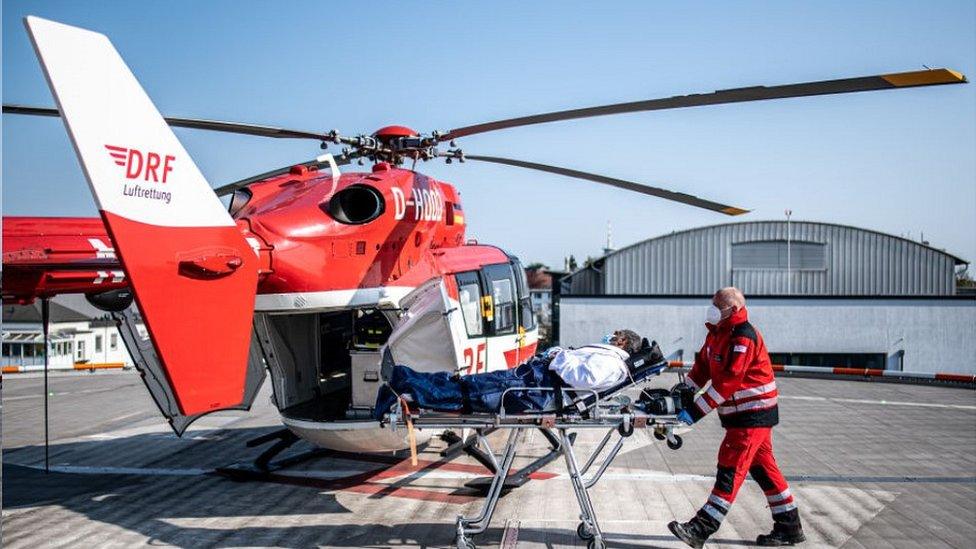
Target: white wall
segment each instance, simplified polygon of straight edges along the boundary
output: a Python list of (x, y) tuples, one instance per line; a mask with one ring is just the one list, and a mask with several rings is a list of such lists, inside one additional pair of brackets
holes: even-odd
[[(86, 334), (86, 352), (84, 358), (93, 363), (108, 363), (121, 362), (132, 366), (132, 361), (121, 339), (118, 329), (113, 325), (111, 326), (92, 326), (90, 329), (90, 334)], [(101, 338), (101, 350), (96, 350), (95, 340), (99, 335)], [(113, 335), (116, 339), (116, 344), (114, 350), (111, 343)]]
[[(905, 371), (976, 373), (976, 299), (886, 299), (746, 298), (751, 321), (762, 333), (770, 352), (881, 353), (888, 355), (888, 368), (898, 369), (897, 353), (903, 350)], [(673, 359), (683, 349), (683, 360), (690, 360), (703, 343), (705, 332), (703, 322), (705, 307), (710, 303), (707, 298), (663, 297), (582, 297), (562, 296), (560, 306), (560, 338), (563, 345), (578, 345), (596, 341), (610, 329), (628, 328), (657, 341), (666, 355)]]
[[(118, 330), (114, 325), (106, 326), (90, 326), (89, 321), (69, 322), (51, 323), (49, 332), (53, 333), (63, 330), (77, 330), (71, 337), (74, 344), (72, 355), (52, 355), (49, 364), (54, 365), (66, 365), (84, 361), (91, 363), (108, 363), (121, 362), (129, 366), (133, 366), (133, 361), (124, 344)], [(40, 333), (41, 328), (38, 323), (5, 323), (3, 331), (31, 331)], [(95, 342), (96, 335), (102, 337), (102, 347), (101, 351), (96, 351)], [(111, 344), (113, 335), (118, 343), (114, 349)], [(13, 364), (16, 362), (12, 358), (3, 362)], [(41, 363), (40, 358), (32, 363)], [(83, 342), (84, 348), (80, 349)]]

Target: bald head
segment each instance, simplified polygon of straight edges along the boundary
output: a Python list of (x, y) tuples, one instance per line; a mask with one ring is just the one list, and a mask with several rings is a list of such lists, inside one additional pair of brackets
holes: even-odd
[(726, 287), (717, 291), (713, 297), (713, 302), (718, 308), (723, 309), (729, 307), (741, 308), (745, 306), (745, 298), (742, 292), (738, 289), (734, 287)]
[(721, 320), (725, 320), (735, 312), (745, 307), (745, 298), (742, 292), (738, 289), (734, 287), (726, 287), (717, 291), (713, 296), (712, 302), (715, 307), (718, 308), (721, 314)]

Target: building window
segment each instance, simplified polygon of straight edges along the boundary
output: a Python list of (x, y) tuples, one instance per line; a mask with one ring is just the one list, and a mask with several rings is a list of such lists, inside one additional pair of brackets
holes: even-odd
[(118, 349), (118, 334), (111, 334), (110, 337), (110, 350), (115, 351)]
[(80, 361), (85, 359), (85, 341), (80, 339), (77, 343), (77, 349), (76, 360)]
[(826, 245), (822, 243), (798, 241), (793, 241), (788, 244), (786, 240), (776, 240), (772, 241), (757, 241), (732, 244), (732, 269), (765, 269), (822, 270), (826, 269)]
[(102, 352), (102, 339), (103, 339), (101, 335), (96, 335), (94, 341), (94, 350), (97, 354)]

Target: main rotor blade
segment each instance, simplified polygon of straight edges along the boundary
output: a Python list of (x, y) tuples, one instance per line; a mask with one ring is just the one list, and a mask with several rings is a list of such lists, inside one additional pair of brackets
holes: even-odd
[[(269, 126), (231, 122), (201, 119), (173, 117), (163, 117), (170, 126), (258, 136), (262, 137), (312, 139), (320, 141), (333, 141), (333, 136), (327, 134)], [(60, 117), (58, 109), (51, 108), (4, 104), (1, 111), (5, 114), (13, 114), (37, 116)]]
[[(650, 195), (685, 204), (718, 212), (732, 216), (748, 213), (749, 210), (718, 203), (703, 199), (684, 193), (677, 192), (628, 181), (571, 169), (530, 162), (499, 157), (490, 156), (470, 155), (464, 154), (464, 160), (474, 160), (530, 169), (576, 178)], [(440, 154), (445, 157), (452, 155), (448, 154)]]
[[(288, 173), (294, 166), (303, 166), (316, 169), (330, 168), (330, 164), (326, 161), (313, 160), (302, 163), (289, 165), (227, 184), (214, 189), (217, 196), (224, 196), (232, 193), (253, 183)], [(340, 166), (349, 164), (354, 157), (334, 157), (335, 165)]]
[(955, 71), (941, 68), (928, 70), (773, 86), (760, 86), (721, 90), (704, 94), (696, 94), (553, 112), (490, 122), (453, 129), (438, 138), (443, 141), (471, 135), (515, 127), (559, 121), (617, 114), (764, 100), (858, 92), (934, 85), (967, 83), (965, 76)]

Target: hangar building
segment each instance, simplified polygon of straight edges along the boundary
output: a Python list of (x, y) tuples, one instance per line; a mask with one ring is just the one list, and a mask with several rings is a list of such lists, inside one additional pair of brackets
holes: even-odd
[(563, 345), (577, 345), (597, 340), (611, 328), (630, 327), (655, 339), (673, 360), (691, 360), (704, 340), (703, 313), (715, 289), (733, 284), (746, 293), (751, 319), (763, 333), (775, 363), (826, 367), (843, 366), (926, 372), (976, 372), (976, 295), (956, 295), (956, 273), (969, 263), (946, 252), (912, 240), (856, 227), (817, 222), (757, 221), (702, 227), (652, 238), (612, 252), (563, 278), (558, 286), (558, 338)]

